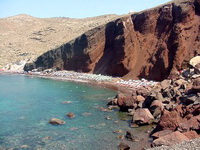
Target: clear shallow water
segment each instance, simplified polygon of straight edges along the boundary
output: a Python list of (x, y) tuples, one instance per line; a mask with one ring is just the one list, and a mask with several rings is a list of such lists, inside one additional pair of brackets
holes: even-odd
[[(27, 76), (5, 75), (0, 75), (0, 148), (7, 148), (5, 149), (13, 148), (20, 149), (23, 147), (26, 149), (45, 149), (49, 150), (70, 149), (82, 149), (80, 150), (89, 149), (117, 149), (119, 141), (116, 137), (118, 134), (113, 133), (113, 130), (124, 130), (124, 127), (129, 127), (127, 121), (119, 121), (119, 123), (115, 123), (115, 121), (120, 119), (120, 114), (117, 112), (103, 112), (96, 108), (99, 107), (106, 107), (108, 97), (112, 97), (116, 95), (115, 91), (79, 84), (68, 82), (56, 81), (47, 79), (26, 77)], [(53, 117), (63, 119), (67, 124), (59, 126), (54, 126), (48, 123), (48, 120)], [(75, 113), (76, 117), (72, 119), (67, 118), (66, 115), (69, 111)], [(73, 101), (69, 104), (62, 104), (63, 101)], [(105, 116), (110, 116), (112, 120), (106, 120)], [(84, 116), (83, 113), (92, 113), (88, 116)]]

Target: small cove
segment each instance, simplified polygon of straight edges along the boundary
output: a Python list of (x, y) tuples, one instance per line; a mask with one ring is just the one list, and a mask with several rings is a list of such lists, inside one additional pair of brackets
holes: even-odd
[[(83, 149), (81, 150), (90, 149), (116, 149), (121, 140), (115, 138), (119, 135), (125, 135), (126, 130), (135, 130), (136, 136), (139, 136), (139, 129), (133, 129), (129, 128), (128, 119), (125, 114), (117, 111), (109, 112), (103, 112), (98, 109), (100, 107), (106, 107), (109, 97), (115, 96), (117, 92), (112, 90), (81, 84), (40, 78), (15, 75), (0, 75), (0, 128), (1, 126), (0, 135), (0, 148), (10, 149), (11, 148), (21, 149), (22, 147), (26, 149), (45, 149), (49, 150), (64, 149)], [(67, 123), (59, 126), (55, 126), (48, 123), (50, 118), (58, 118), (63, 120)], [(69, 112), (73, 112), (77, 117), (70, 119), (65, 116)], [(115, 129), (125, 131), (119, 134), (114, 133)], [(72, 101), (68, 104), (63, 104), (64, 101)], [(108, 115), (112, 119), (105, 119)]]

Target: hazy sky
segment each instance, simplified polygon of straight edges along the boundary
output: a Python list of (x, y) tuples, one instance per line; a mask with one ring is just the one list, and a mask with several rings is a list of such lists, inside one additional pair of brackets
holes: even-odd
[(159, 5), (167, 2), (171, 0), (0, 0), (0, 18), (11, 16), (19, 14), (26, 14), (37, 17), (63, 17), (78, 18), (89, 17), (107, 14), (127, 14), (130, 10), (135, 11), (139, 11)]

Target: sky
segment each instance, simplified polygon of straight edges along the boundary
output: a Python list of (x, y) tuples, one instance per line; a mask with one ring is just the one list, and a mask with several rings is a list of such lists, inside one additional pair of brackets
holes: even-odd
[(136, 12), (157, 6), (161, 4), (163, 4), (170, 1), (171, 0), (0, 0), (0, 18), (17, 15), (20, 14), (27, 14), (32, 16), (41, 18), (58, 17), (82, 18), (110, 14), (118, 14), (118, 15), (130, 13), (128, 12), (132, 11), (136, 11)]

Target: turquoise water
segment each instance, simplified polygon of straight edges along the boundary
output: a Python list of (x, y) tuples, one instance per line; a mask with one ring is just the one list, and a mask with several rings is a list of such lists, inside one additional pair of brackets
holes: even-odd
[[(85, 150), (116, 149), (120, 140), (115, 137), (120, 134), (113, 133), (113, 130), (125, 130), (125, 128), (129, 128), (127, 121), (120, 121), (116, 123), (120, 118), (121, 114), (116, 111), (114, 112), (103, 112), (96, 108), (99, 107), (106, 107), (108, 100), (107, 98), (115, 96), (116, 92), (111, 90), (73, 83), (32, 77), (13, 75), (0, 75), (0, 149), (7, 149), (11, 148), (20, 149), (44, 149), (49, 150), (70, 149), (74, 150), (78, 149)], [(64, 120), (66, 124), (58, 126), (51, 125), (47, 122), (51, 118), (58, 118)], [(69, 112), (73, 112), (77, 117), (70, 119), (65, 116)], [(69, 104), (63, 104), (62, 101), (73, 101)], [(108, 116), (112, 118), (109, 120), (104, 119)]]

